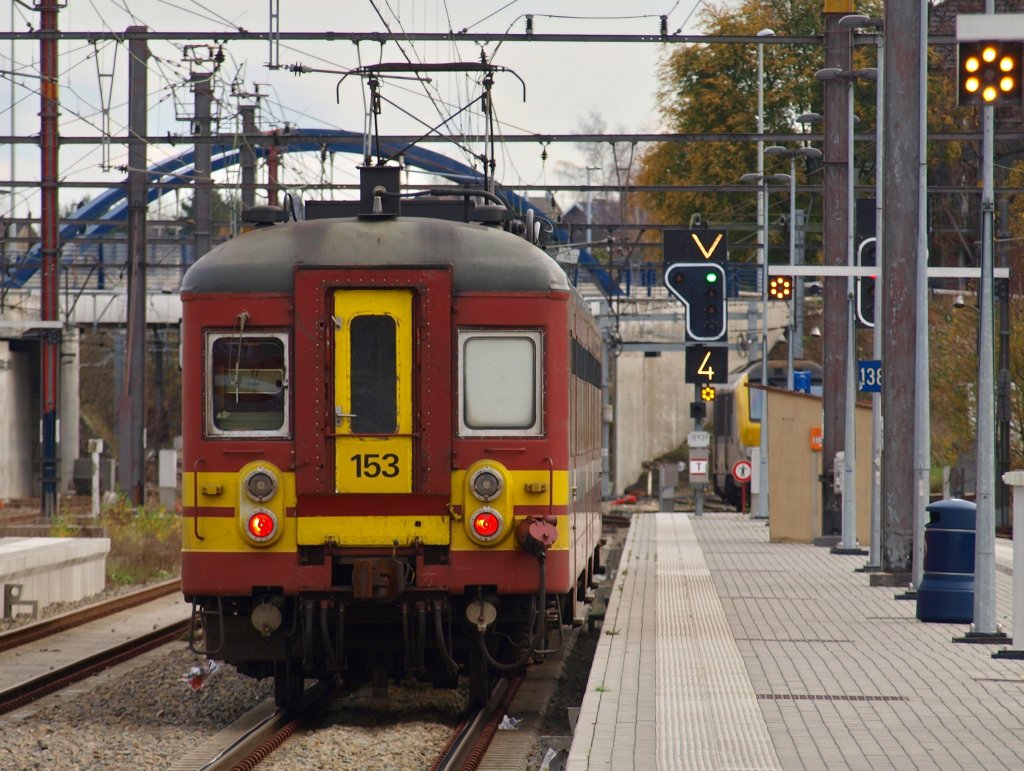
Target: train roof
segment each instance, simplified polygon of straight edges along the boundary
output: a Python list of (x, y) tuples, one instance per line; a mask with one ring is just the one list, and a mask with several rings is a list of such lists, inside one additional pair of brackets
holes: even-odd
[(392, 218), (346, 218), (307, 220), (259, 228), (221, 244), (199, 259), (187, 272), (182, 281), (181, 292), (289, 292), (293, 290), (294, 270), (298, 265), (368, 267), (410, 265), (452, 265), (454, 291), (505, 291), (522, 292), (571, 291), (565, 273), (550, 256), (524, 239), (494, 227), (443, 220), (398, 217)]

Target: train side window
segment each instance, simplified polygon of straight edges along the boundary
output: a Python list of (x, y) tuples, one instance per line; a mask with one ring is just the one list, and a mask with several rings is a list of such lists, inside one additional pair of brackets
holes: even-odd
[(485, 435), (538, 435), (542, 434), (541, 379), (542, 341), (540, 332), (465, 330), (459, 332), (459, 432), (462, 436)]
[(206, 428), (209, 436), (287, 436), (289, 431), (287, 362), (288, 358), (286, 334), (233, 333), (207, 335)]
[(756, 422), (760, 422), (764, 392), (762, 389), (748, 388), (749, 406), (749, 420)]

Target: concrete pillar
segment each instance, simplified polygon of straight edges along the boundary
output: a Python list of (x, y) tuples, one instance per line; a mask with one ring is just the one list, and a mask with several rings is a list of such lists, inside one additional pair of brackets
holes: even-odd
[(39, 493), (38, 478), (33, 465), (34, 452), (39, 446), (39, 423), (38, 400), (33, 397), (33, 368), (39, 364), (28, 351), (14, 351), (9, 340), (0, 340), (0, 500), (30, 497)]
[(80, 333), (76, 327), (67, 327), (64, 332), (61, 343), (61, 369), (59, 378), (60, 388), (60, 404), (59, 455), (60, 459), (59, 482), (59, 489), (61, 493), (71, 492), (73, 485), (74, 462), (79, 455), (80, 429)]

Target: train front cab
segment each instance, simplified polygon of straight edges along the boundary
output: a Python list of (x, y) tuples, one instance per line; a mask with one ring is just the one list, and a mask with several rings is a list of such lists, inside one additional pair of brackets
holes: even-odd
[[(519, 652), (497, 643), (500, 633), (519, 642), (539, 617), (537, 592), (560, 598), (562, 620), (571, 616), (601, 532), (596, 506), (572, 520), (571, 497), (592, 498), (594, 459), (576, 469), (568, 454), (568, 295), (461, 295), (453, 300), (451, 268), (422, 267), (398, 270), (297, 269), (294, 297), (220, 294), (186, 297), (186, 360), (204, 363), (205, 376), (186, 367), (186, 456), (183, 588), (204, 617), (205, 640), (196, 646), (257, 676), (274, 675), (280, 703), (295, 698), (303, 677), (341, 673), (419, 674), (440, 683), (453, 675), (453, 658), (480, 676), (483, 655), (511, 663)], [(487, 637), (471, 630), (473, 614)]]

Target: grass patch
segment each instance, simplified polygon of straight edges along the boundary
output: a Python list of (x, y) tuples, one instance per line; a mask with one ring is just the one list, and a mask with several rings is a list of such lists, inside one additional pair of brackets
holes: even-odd
[(106, 561), (106, 577), (108, 586), (144, 583), (167, 579), (180, 574), (180, 518), (176, 512), (159, 505), (133, 506), (123, 495), (114, 502), (103, 506), (98, 517), (72, 516), (64, 511), (52, 521), (48, 533), (53, 537), (105, 536), (110, 538), (111, 548)]

